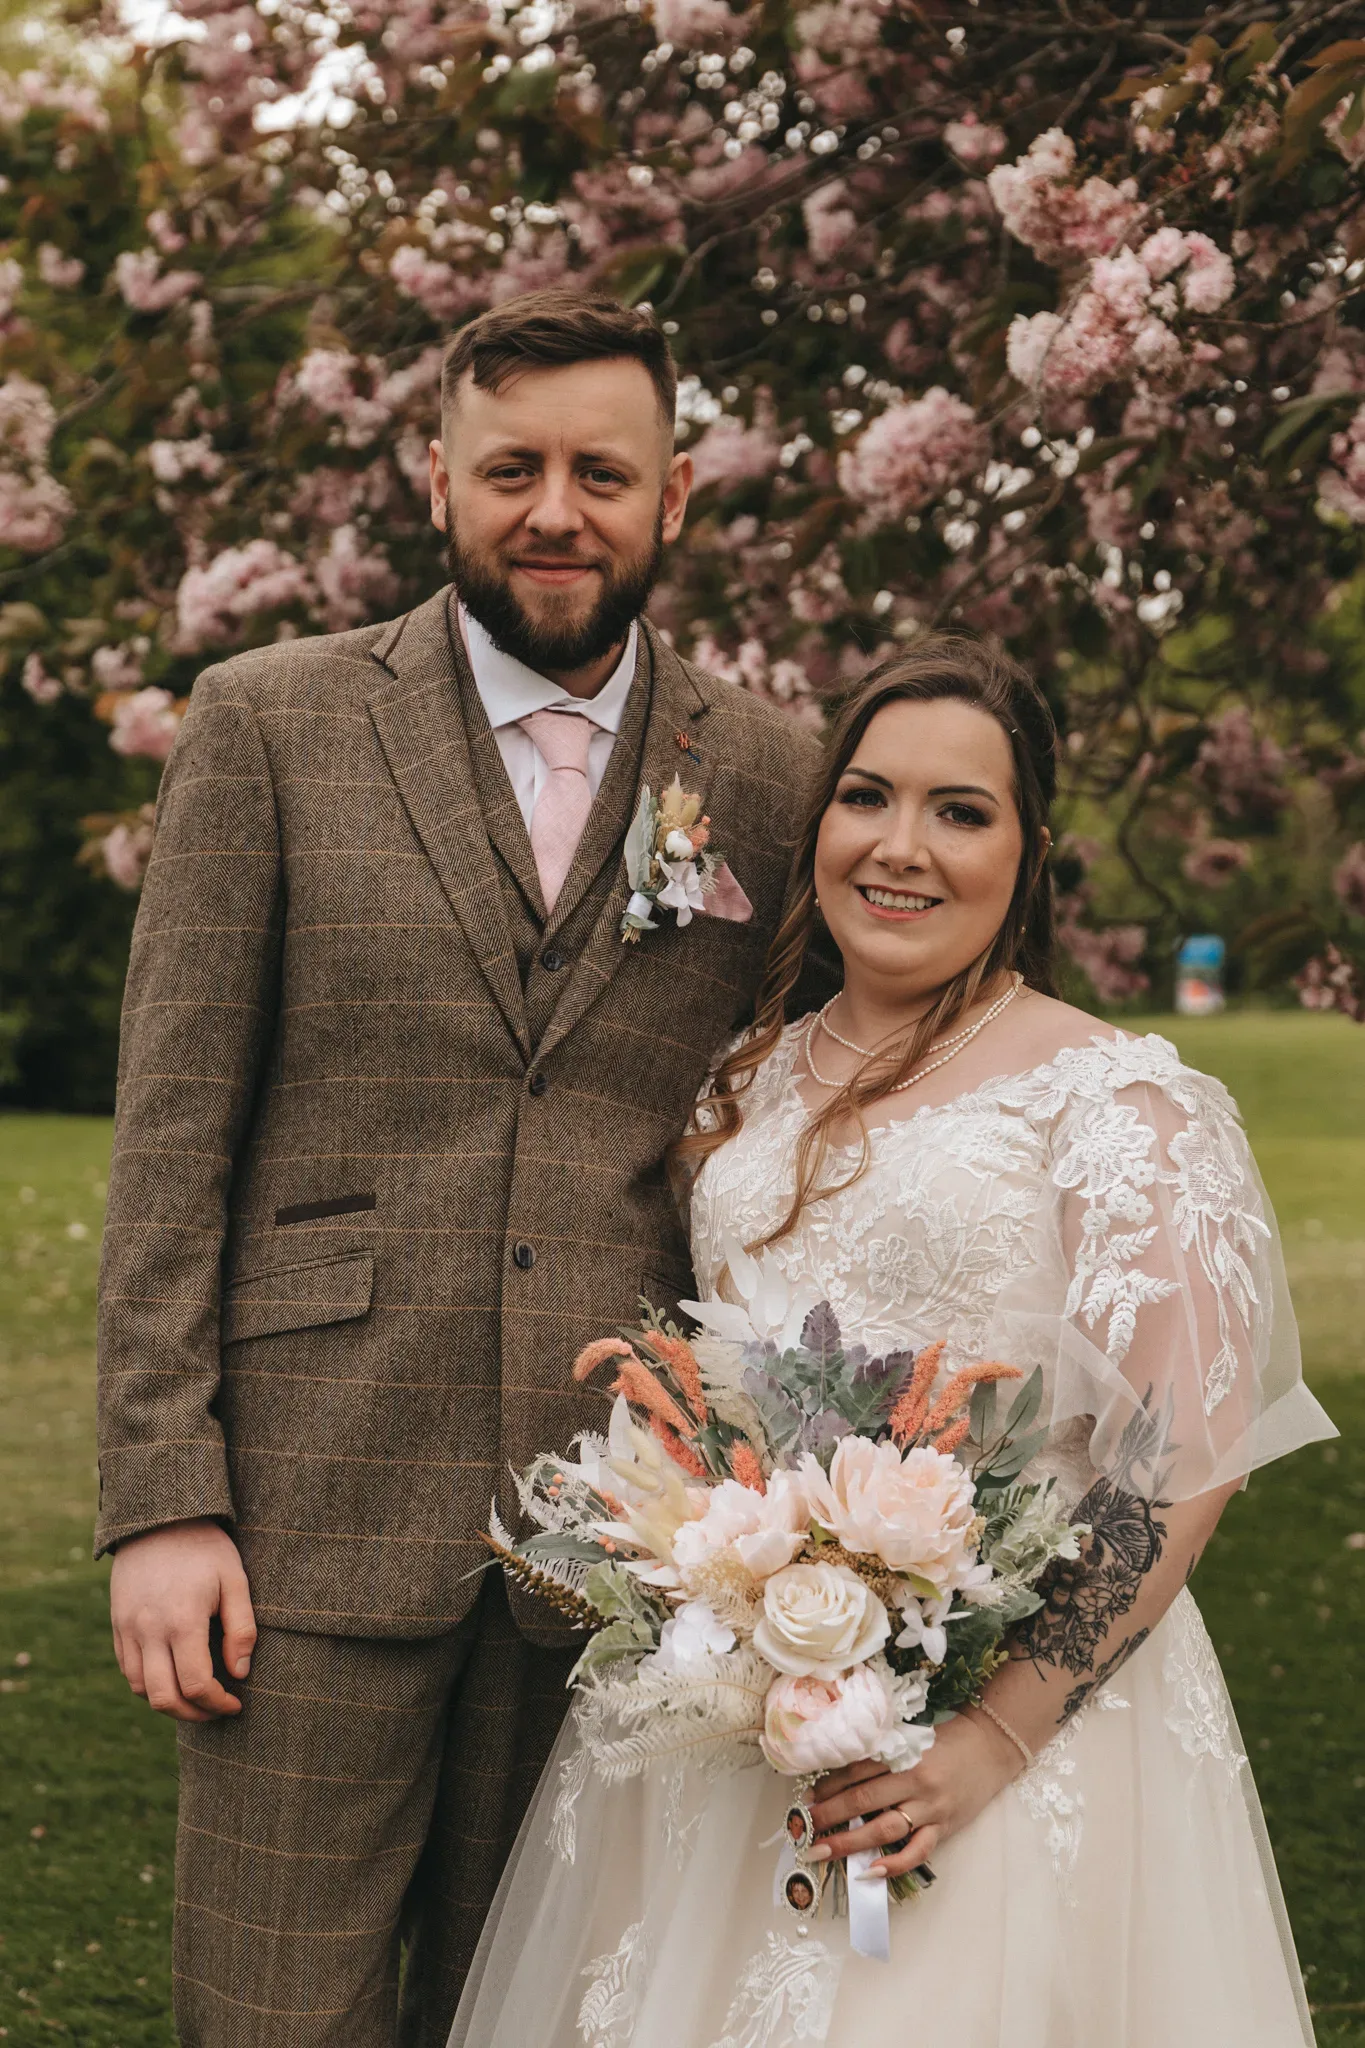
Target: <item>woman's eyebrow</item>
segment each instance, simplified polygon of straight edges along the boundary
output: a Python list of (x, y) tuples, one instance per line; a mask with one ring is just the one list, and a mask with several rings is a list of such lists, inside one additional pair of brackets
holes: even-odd
[(948, 795), (969, 794), (983, 797), (996, 804), (1001, 800), (990, 790), (980, 786), (963, 784), (938, 786), (930, 789), (927, 795), (934, 797)]
[(842, 772), (846, 775), (855, 775), (880, 787), (889, 791), (893, 788), (893, 784), (886, 778), (876, 773), (857, 766), (850, 765)]

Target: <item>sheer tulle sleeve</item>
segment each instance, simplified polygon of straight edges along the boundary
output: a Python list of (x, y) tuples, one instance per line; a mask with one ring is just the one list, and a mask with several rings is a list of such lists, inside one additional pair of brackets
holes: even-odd
[(1236, 1481), (1277, 1456), (1337, 1432), (1302, 1380), (1298, 1337), (1275, 1220), (1232, 1099), (1220, 1082), (1184, 1067), (1165, 1040), (1150, 1038), (1094, 1047), (1061, 1079), (1052, 1130), (1050, 1185), (1052, 1248), (1065, 1273), (1066, 1291), (1053, 1363), (1052, 1424), (1091, 1417), (1090, 1463), (1134, 1490), (1172, 1503)]

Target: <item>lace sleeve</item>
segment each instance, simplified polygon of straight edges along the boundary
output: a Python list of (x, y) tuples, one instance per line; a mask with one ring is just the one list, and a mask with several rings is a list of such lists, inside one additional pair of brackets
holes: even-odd
[(1273, 1214), (1234, 1105), (1221, 1083), (1182, 1066), (1166, 1042), (1151, 1038), (1110, 1047), (1101, 1084), (1074, 1090), (1055, 1120), (1051, 1172), (1061, 1255), (1067, 1272), (1053, 1414), (1092, 1416), (1091, 1463), (1153, 1497), (1177, 1501), (1240, 1479), (1271, 1458), (1336, 1432), (1303, 1382), (1296, 1326)]

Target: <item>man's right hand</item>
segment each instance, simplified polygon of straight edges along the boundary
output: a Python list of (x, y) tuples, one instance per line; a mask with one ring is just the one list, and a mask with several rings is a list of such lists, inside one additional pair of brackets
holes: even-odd
[(114, 1556), (111, 1579), (111, 1613), (117, 1661), (132, 1690), (158, 1711), (184, 1721), (201, 1722), (241, 1712), (241, 1703), (214, 1676), (210, 1645), (210, 1622), (215, 1615), (221, 1619), (223, 1664), (236, 1679), (246, 1678), (257, 1633), (245, 1570), (234, 1541), (217, 1522), (198, 1519), (169, 1525), (121, 1543)]

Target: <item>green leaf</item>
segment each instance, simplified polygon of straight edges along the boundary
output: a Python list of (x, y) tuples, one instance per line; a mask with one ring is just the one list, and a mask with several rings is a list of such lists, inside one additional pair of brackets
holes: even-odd
[(1013, 1439), (1019, 1431), (1027, 1429), (1038, 1412), (1042, 1400), (1043, 1382), (1041, 1367), (1036, 1367), (1020, 1389), (1006, 1417), (1003, 1433), (1007, 1439)]

